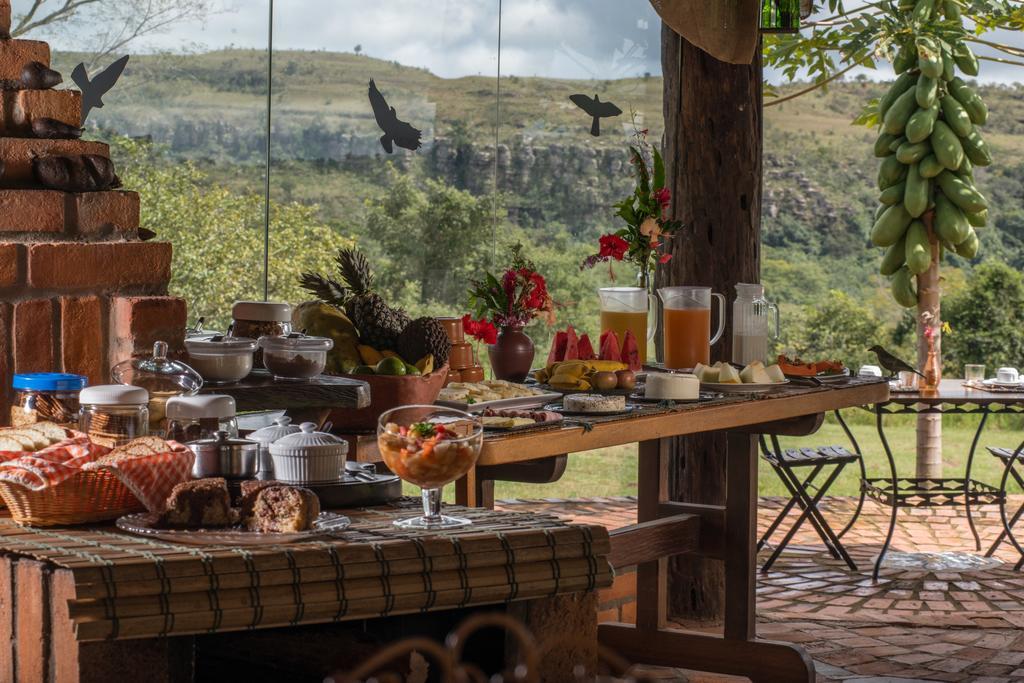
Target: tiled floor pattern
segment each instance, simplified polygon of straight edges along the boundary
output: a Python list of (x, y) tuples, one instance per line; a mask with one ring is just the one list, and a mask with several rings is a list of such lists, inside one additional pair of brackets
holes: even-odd
[[(759, 636), (801, 643), (816, 658), (820, 681), (851, 681), (877, 683), (903, 681), (961, 681), (977, 683), (1024, 681), (1024, 574), (1012, 570), (1018, 553), (1005, 543), (995, 555), (1003, 562), (991, 568), (960, 571), (884, 568), (879, 583), (872, 583), (870, 573), (874, 557), (880, 548), (889, 521), (888, 510), (868, 501), (858, 522), (843, 540), (858, 566), (856, 573), (827, 554), (809, 525), (802, 529), (771, 571), (759, 580)], [(892, 551), (908, 553), (969, 553), (978, 555), (962, 507), (900, 511)], [(498, 506), (513, 507), (528, 505), (531, 509), (592, 521), (614, 528), (635, 522), (635, 499), (623, 498), (572, 500), (501, 501)], [(985, 506), (974, 517), (985, 550), (1001, 530), (997, 507)], [(835, 529), (840, 530), (852, 514), (856, 499), (840, 498), (824, 500), (822, 508)], [(765, 529), (784, 503), (781, 499), (762, 499), (759, 511), (759, 528)], [(719, 680), (691, 673), (689, 681)], [(1010, 504), (1013, 510), (1023, 501), (1016, 497)], [(797, 514), (792, 512), (782, 531)]]

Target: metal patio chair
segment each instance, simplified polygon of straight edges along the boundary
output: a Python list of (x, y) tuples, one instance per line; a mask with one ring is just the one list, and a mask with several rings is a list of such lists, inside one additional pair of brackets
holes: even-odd
[(989, 452), (1003, 463), (1005, 469), (1000, 484), (1000, 489), (1003, 495), (1000, 504), (1000, 514), (1003, 525), (1003, 529), (984, 555), (990, 558), (995, 552), (1000, 544), (1008, 540), (1021, 556), (1014, 568), (1019, 571), (1024, 565), (1024, 548), (1017, 540), (1012, 530), (1024, 514), (1024, 505), (1023, 503), (1008, 520), (1006, 511), (1007, 484), (1011, 475), (1020, 487), (1024, 488), (1024, 476), (1016, 469), (1017, 465), (1024, 465), (1024, 442), (1016, 450), (998, 447), (988, 447)]

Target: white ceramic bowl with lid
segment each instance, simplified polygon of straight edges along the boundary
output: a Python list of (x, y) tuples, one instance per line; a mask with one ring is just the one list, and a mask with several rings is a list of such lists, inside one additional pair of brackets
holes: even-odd
[(185, 345), (189, 355), (189, 363), (207, 382), (218, 383), (236, 382), (246, 377), (252, 371), (257, 340), (246, 337), (217, 336), (211, 338), (201, 339), (185, 339)]
[(343, 476), (345, 459), (348, 451), (348, 443), (330, 434), (316, 431), (316, 424), (311, 422), (300, 424), (300, 431), (280, 438), (270, 445), (276, 479), (289, 484), (319, 484), (338, 482)]
[(291, 424), (291, 418), (287, 416), (282, 416), (274, 420), (274, 425), (263, 427), (250, 433), (247, 438), (260, 443), (260, 458), (258, 474), (259, 479), (273, 479), (274, 469), (273, 459), (270, 453), (270, 445), (281, 438), (301, 431), (298, 425)]
[(333, 348), (334, 342), (331, 338), (291, 334), (293, 335), (264, 336), (259, 339), (259, 345), (263, 352), (263, 361), (266, 368), (278, 379), (289, 379), (308, 380), (321, 374), (326, 366), (327, 352)]

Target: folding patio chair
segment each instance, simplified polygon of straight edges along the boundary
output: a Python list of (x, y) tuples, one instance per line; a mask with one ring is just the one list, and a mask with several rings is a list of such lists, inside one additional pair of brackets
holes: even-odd
[[(861, 469), (861, 481), (867, 476), (860, 453), (850, 451), (842, 446), (826, 446), (815, 448), (781, 449), (777, 436), (771, 435), (771, 449), (762, 434), (760, 438), (762, 456), (772, 467), (790, 494), (790, 499), (769, 526), (758, 542), (758, 551), (764, 547), (794, 506), (799, 506), (802, 512), (761, 568), (762, 573), (768, 571), (806, 520), (810, 522), (832, 557), (843, 560), (854, 572), (857, 567), (840, 540), (856, 521), (862, 509), (865, 498), (865, 492), (862, 486), (855, 514), (837, 535), (817, 507), (839, 475), (849, 463), (857, 462)], [(822, 484), (816, 484), (816, 480), (824, 472), (828, 472)], [(810, 472), (801, 477), (801, 471), (809, 468)], [(809, 489), (815, 489), (815, 494), (811, 494)]]
[(1016, 451), (1008, 448), (988, 447), (989, 452), (1001, 461), (1005, 469), (1001, 482), (1000, 489), (1003, 495), (1000, 504), (1000, 509), (1003, 528), (992, 545), (985, 554), (986, 557), (991, 557), (1003, 541), (1008, 539), (1022, 556), (1015, 566), (1015, 570), (1020, 570), (1024, 565), (1024, 550), (1012, 533), (1012, 529), (1024, 514), (1024, 505), (1023, 503), (1008, 520), (1006, 514), (1006, 502), (1007, 494), (1006, 485), (1011, 475), (1020, 487), (1024, 488), (1024, 476), (1015, 468), (1019, 465), (1024, 466), (1024, 443)]

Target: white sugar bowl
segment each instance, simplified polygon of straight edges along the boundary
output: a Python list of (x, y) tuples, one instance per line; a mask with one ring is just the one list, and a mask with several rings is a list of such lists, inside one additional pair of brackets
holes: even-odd
[(283, 437), (269, 445), (273, 462), (275, 479), (284, 483), (304, 485), (334, 483), (342, 478), (346, 456), (348, 451), (348, 443), (330, 434), (316, 431), (316, 423), (307, 422), (300, 425), (300, 431)]

